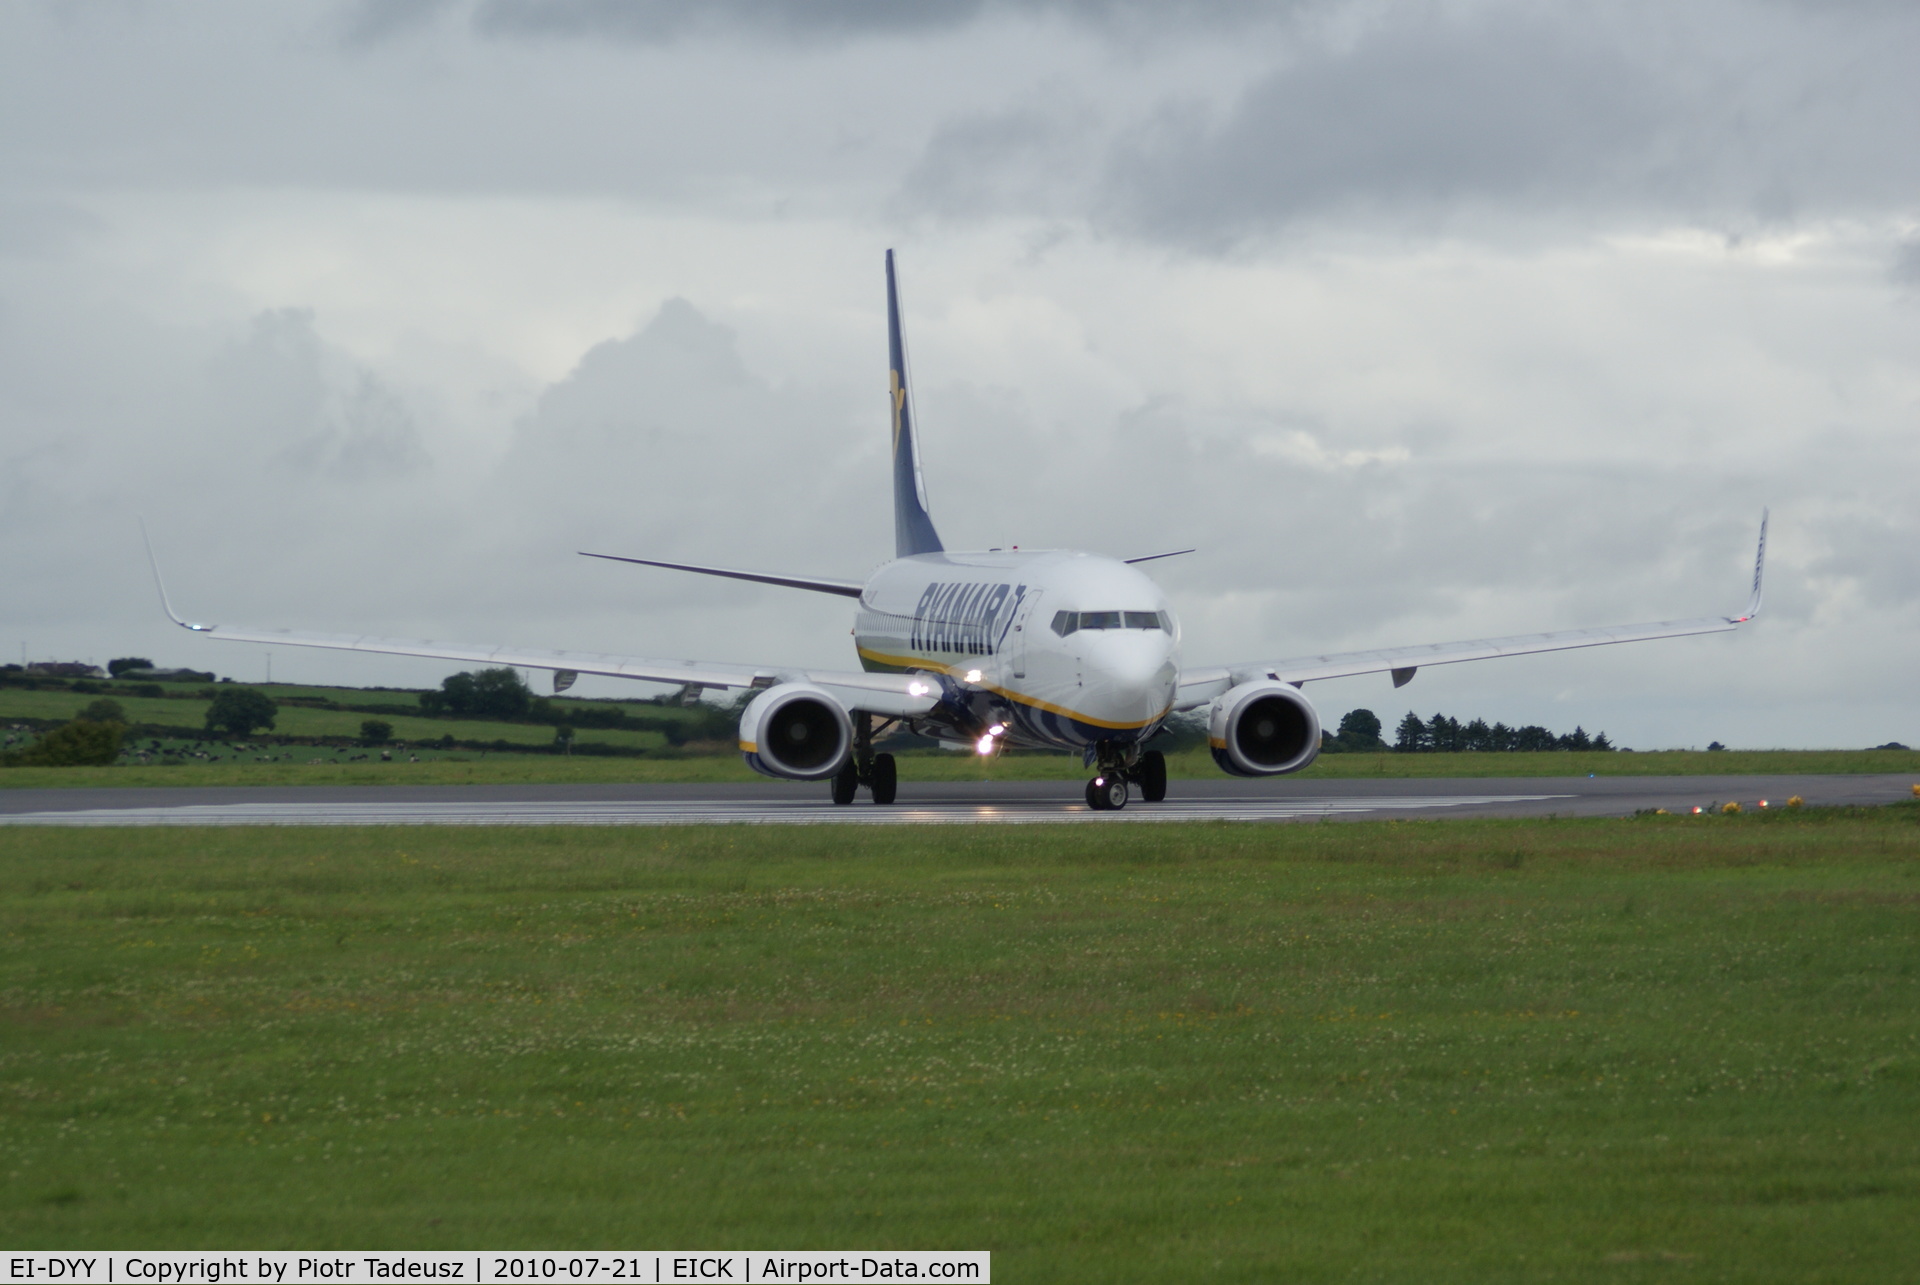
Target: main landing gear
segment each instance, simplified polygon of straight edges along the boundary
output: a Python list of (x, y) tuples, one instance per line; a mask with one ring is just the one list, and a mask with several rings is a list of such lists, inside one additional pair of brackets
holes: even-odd
[(842, 769), (831, 779), (831, 801), (837, 805), (852, 805), (860, 786), (870, 788), (874, 804), (887, 805), (894, 803), (897, 791), (897, 770), (894, 756), (886, 753), (875, 754), (872, 750), (873, 729), (870, 715), (860, 714), (854, 718), (854, 752)]
[(1125, 807), (1130, 798), (1130, 785), (1139, 786), (1141, 800), (1150, 803), (1162, 802), (1166, 796), (1167, 780), (1164, 755), (1158, 751), (1142, 751), (1131, 762), (1117, 749), (1104, 742), (1097, 752), (1101, 771), (1086, 787), (1087, 805), (1094, 810), (1118, 810)]

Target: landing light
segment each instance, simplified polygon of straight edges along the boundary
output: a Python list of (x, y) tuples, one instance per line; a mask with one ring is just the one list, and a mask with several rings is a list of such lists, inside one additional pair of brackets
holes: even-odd
[(987, 735), (996, 737), (1002, 735), (1005, 730), (1005, 725), (997, 723), (989, 727)]
[(976, 744), (976, 752), (983, 756), (991, 754), (994, 748), (994, 737), (989, 734), (981, 737)]
[(916, 697), (924, 696), (929, 689), (925, 683), (917, 681), (909, 683), (907, 690), (909, 695)]
[(979, 683), (982, 678), (982, 671), (978, 669), (973, 669), (968, 671), (965, 677), (965, 681), (969, 683)]

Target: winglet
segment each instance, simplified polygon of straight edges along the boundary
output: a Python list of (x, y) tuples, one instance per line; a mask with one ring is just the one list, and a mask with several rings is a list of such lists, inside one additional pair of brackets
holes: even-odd
[(1762, 601), (1763, 577), (1769, 515), (1769, 510), (1763, 507), (1751, 594), (1743, 614), (1729, 618), (1735, 623), (1744, 623), (1756, 617), (1760, 610)]
[(908, 373), (892, 251), (886, 251), (887, 303), (889, 342), (893, 478), (896, 521), (896, 556), (903, 557), (944, 551), (928, 512), (909, 397)]
[(211, 630), (215, 626), (191, 623), (179, 616), (171, 606), (152, 546), (150, 537), (144, 522), (144, 517), (140, 517), (139, 522), (144, 542), (158, 593), (165, 612), (173, 622), (189, 630), (200, 631)]

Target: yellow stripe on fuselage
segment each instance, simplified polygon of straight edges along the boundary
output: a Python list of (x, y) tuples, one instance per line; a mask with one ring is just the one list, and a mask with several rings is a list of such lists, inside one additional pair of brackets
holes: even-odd
[[(1070, 718), (1087, 725), (1117, 730), (1134, 730), (1148, 726), (1164, 718), (1172, 709), (1171, 703), (1157, 715), (1144, 721), (1118, 722), (1096, 718), (1028, 695), (990, 684), (981, 683), (973, 685), (1022, 705)], [(903, 669), (933, 670), (963, 680), (965, 669), (922, 657), (903, 657), (857, 648), (858, 653), (862, 659)]]

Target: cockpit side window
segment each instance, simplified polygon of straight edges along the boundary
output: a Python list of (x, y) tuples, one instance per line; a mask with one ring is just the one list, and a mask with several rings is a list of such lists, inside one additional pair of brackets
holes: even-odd
[(1079, 628), (1078, 619), (1078, 613), (1063, 610), (1056, 613), (1052, 621), (1051, 627), (1055, 633), (1063, 637), (1067, 636), (1075, 632)]

